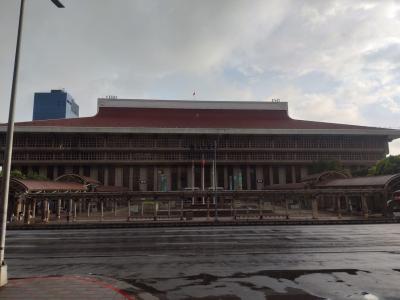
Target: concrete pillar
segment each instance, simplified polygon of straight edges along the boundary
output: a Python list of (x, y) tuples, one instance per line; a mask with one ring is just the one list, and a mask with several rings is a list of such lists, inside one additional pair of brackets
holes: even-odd
[(178, 191), (181, 190), (183, 190), (184, 187), (182, 187), (181, 180), (182, 170), (181, 166), (178, 166), (177, 169), (177, 187)]
[(341, 197), (339, 194), (337, 197), (336, 195), (337, 206), (337, 210), (338, 218), (340, 219), (342, 217), (341, 210)]
[[(201, 168), (201, 190), (205, 190), (205, 166), (203, 162), (203, 161), (202, 159)], [(204, 202), (204, 199), (203, 200)]]
[(278, 167), (279, 180), (279, 184), (286, 184), (286, 168), (281, 166)]
[(319, 215), (318, 217), (318, 202), (319, 196), (314, 196), (311, 201), (312, 201), (312, 218), (314, 219), (318, 219)]
[(32, 217), (33, 221), (35, 221), (36, 215), (36, 201), (35, 198), (32, 202)]
[(172, 187), (171, 172), (171, 167), (167, 167), (165, 168), (164, 169), (164, 173), (166, 177), (167, 183), (167, 190), (170, 191), (171, 191)]
[(48, 223), (50, 220), (51, 213), (50, 208), (50, 203), (51, 202), (47, 201), (47, 207), (46, 209), (47, 213), (46, 218)]
[(76, 221), (77, 219), (77, 206), (76, 199), (73, 203), (73, 221)]
[(191, 187), (194, 188), (195, 186), (195, 165), (193, 160), (191, 170)]
[(286, 220), (287, 219), (289, 219), (289, 213), (288, 200), (286, 195), (285, 197), (285, 201), (284, 199), (285, 205)]
[(262, 190), (264, 187), (264, 176), (262, 166), (256, 166), (256, 189), (258, 190)]
[(273, 168), (272, 166), (267, 167), (269, 168), (269, 175), (270, 181), (270, 185), (273, 185), (274, 183)]
[(42, 200), (41, 203), (41, 218), (43, 223), (47, 222), (46, 221), (46, 214), (47, 202), (46, 200)]
[(87, 202), (87, 217), (90, 217), (90, 206), (91, 204), (89, 199)]
[(226, 166), (223, 167), (224, 173), (224, 189), (227, 190), (229, 189), (229, 184), (228, 171), (228, 167)]
[(60, 219), (61, 217), (61, 199), (58, 199), (57, 202), (57, 219)]
[(246, 168), (246, 177), (247, 181), (246, 179), (247, 189), (250, 190), (251, 188), (251, 181), (250, 170), (250, 166), (247, 165)]
[(72, 197), (70, 200), (69, 198), (68, 213), (68, 221), (71, 221), (72, 217), (73, 207), (73, 202)]
[(147, 189), (147, 168), (143, 166), (140, 168), (139, 174), (140, 178), (139, 190), (142, 191), (146, 191)]
[(100, 202), (101, 208), (101, 221), (105, 220), (104, 219), (104, 203), (103, 198)]
[(104, 185), (107, 186), (108, 186), (108, 185), (109, 179), (108, 181), (109, 174), (109, 170), (107, 166), (104, 166)]
[(365, 194), (362, 194), (361, 197), (361, 201), (362, 211), (364, 218), (368, 218), (368, 211), (367, 198)]
[(122, 181), (123, 173), (123, 169), (120, 167), (116, 167), (115, 170), (115, 186), (120, 187), (122, 187), (123, 183)]
[(192, 166), (186, 168), (187, 183), (187, 187), (192, 187), (193, 183), (192, 182)]
[(128, 222), (130, 220), (131, 216), (131, 201), (129, 198), (127, 202), (128, 208)]
[(133, 167), (129, 167), (129, 179), (130, 177), (129, 184), (129, 190), (133, 190), (134, 176), (134, 174)]
[(31, 205), (31, 201), (30, 200), (25, 198), (24, 200), (25, 204), (24, 209), (25, 207), (24, 214), (24, 223), (26, 224), (30, 224)]

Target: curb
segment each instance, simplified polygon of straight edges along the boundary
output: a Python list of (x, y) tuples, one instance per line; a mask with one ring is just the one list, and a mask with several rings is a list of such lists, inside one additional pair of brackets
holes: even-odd
[(122, 222), (80, 223), (48, 224), (7, 224), (7, 230), (52, 230), (75, 229), (90, 229), (113, 228), (143, 228), (166, 227), (195, 227), (218, 226), (249, 226), (266, 225), (270, 226), (289, 225), (346, 225), (369, 224), (393, 224), (400, 223), (400, 219), (353, 219), (349, 220), (256, 220), (216, 221), (167, 221)]

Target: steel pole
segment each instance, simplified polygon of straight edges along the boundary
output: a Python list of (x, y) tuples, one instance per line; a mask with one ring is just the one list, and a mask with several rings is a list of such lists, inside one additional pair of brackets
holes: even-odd
[(13, 141), (15, 108), (17, 84), (18, 82), (19, 60), (20, 56), (20, 47), (22, 31), (24, 7), (25, 5), (25, 0), (21, 0), (20, 5), (19, 17), (18, 30), (15, 54), (13, 76), (10, 102), (8, 123), (7, 127), (6, 150), (5, 148), (2, 188), (2, 201), (1, 210), (2, 208), (1, 217), (1, 228), (0, 251), (0, 259), (2, 267), (6, 265), (4, 258), (5, 250), (5, 243), (6, 229), (8, 205), (9, 188), (12, 154)]

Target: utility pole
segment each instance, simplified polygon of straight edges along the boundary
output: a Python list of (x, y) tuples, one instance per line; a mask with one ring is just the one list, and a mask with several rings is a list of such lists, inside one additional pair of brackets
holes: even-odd
[[(4, 158), (3, 173), (1, 195), (2, 202), (0, 206), (1, 227), (0, 250), (0, 261), (1, 265), (0, 276), (0, 287), (6, 285), (8, 281), (7, 266), (5, 262), (5, 244), (6, 230), (8, 206), (10, 177), (12, 157), (13, 140), (14, 130), (14, 121), (15, 111), (16, 95), (18, 80), (21, 38), (22, 34), (23, 20), (25, 4), (25, 0), (21, 0), (20, 4), (18, 28), (14, 64), (12, 83), (7, 130), (6, 145)], [(57, 7), (62, 8), (64, 7), (59, 0), (51, 0)]]

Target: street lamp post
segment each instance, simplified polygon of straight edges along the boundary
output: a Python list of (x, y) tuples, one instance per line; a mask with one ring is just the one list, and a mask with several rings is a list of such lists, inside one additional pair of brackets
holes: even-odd
[[(18, 28), (16, 47), (15, 53), (13, 74), (12, 83), (7, 130), (6, 146), (4, 158), (2, 182), (2, 190), (1, 188), (2, 196), (2, 203), (0, 206), (1, 227), (0, 250), (0, 261), (1, 265), (0, 276), (0, 286), (6, 285), (8, 281), (7, 266), (4, 259), (5, 251), (5, 242), (7, 218), (8, 205), (9, 187), (12, 156), (14, 125), (15, 105), (19, 66), (20, 50), (25, 2), (25, 0), (21, 0), (20, 4)], [(57, 7), (62, 8), (64, 7), (59, 0), (51, 0)]]

